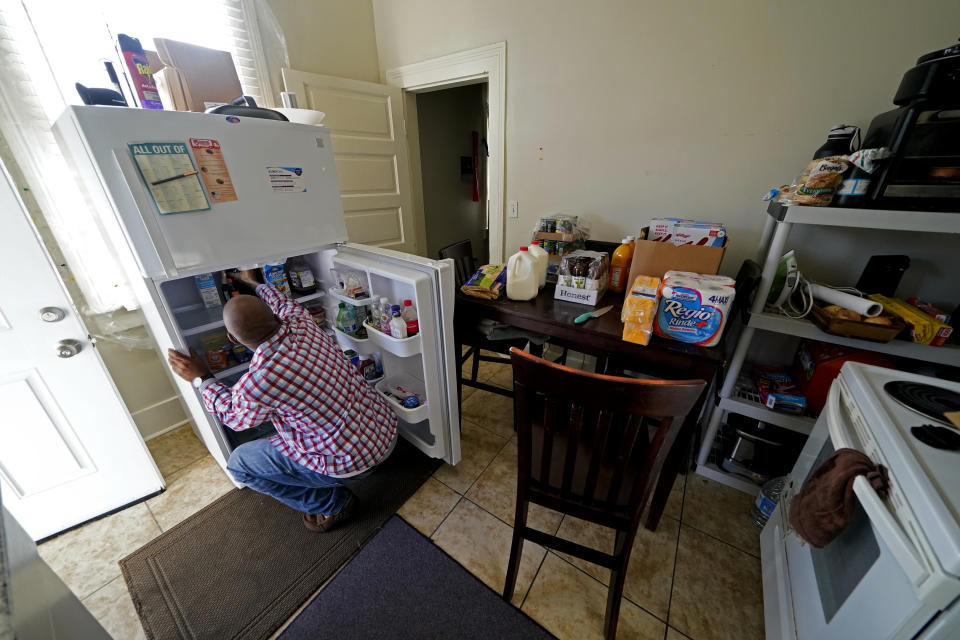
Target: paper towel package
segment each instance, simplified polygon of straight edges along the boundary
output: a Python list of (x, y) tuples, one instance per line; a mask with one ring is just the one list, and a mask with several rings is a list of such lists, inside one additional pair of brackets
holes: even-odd
[(675, 276), (663, 281), (660, 288), (660, 301), (654, 330), (657, 335), (688, 343), (709, 347), (717, 344), (722, 334), (735, 293), (733, 288), (716, 283), (680, 276)]

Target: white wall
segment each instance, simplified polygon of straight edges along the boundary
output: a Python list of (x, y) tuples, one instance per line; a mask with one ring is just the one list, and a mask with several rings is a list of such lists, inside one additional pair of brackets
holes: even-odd
[(371, 0), (267, 0), (285, 35), (291, 68), (302, 71), (375, 82), (380, 82)]
[(417, 110), (419, 135), (420, 173), (422, 177), (426, 243), (426, 256), (436, 258), (441, 247), (466, 239), (471, 240), (475, 255), (482, 265), (485, 261), (487, 241), (484, 232), (485, 194), (481, 194), (480, 202), (473, 202), (472, 181), (461, 180), (459, 161), (461, 156), (472, 156), (472, 131), (478, 131), (481, 140), (485, 136), (483, 110), (483, 85), (478, 84), (431, 92), (417, 94)]
[(645, 224), (652, 215), (675, 215), (726, 222), (732, 239), (722, 271), (734, 273), (741, 259), (752, 255), (763, 223), (759, 198), (768, 188), (791, 180), (823, 141), (829, 126), (843, 122), (867, 126), (871, 117), (893, 106), (891, 102), (902, 75), (921, 54), (956, 42), (960, 3), (955, 0), (888, 1), (866, 0), (791, 2), (772, 0), (642, 2), (562, 0), (445, 0), (373, 0), (381, 75), (395, 67), (499, 41), (507, 41), (506, 200), (519, 200), (520, 218), (506, 222), (506, 248), (525, 242), (538, 216), (562, 211), (587, 216), (596, 239), (615, 240)]

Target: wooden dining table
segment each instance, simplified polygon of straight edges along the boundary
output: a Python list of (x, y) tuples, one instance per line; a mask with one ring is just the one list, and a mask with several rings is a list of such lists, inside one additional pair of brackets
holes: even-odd
[[(619, 373), (625, 370), (667, 379), (701, 379), (707, 381), (707, 387), (686, 419), (683, 430), (659, 480), (647, 513), (646, 527), (652, 530), (656, 528), (674, 483), (694, 437), (697, 432), (698, 420), (712, 382), (726, 363), (724, 340), (713, 347), (703, 347), (654, 336), (646, 346), (622, 340), (623, 326), (620, 317), (624, 294), (608, 291), (594, 307), (554, 299), (554, 285), (548, 284), (532, 301), (516, 301), (507, 299), (489, 300), (469, 296), (457, 291), (454, 318), (455, 334), (467, 335), (475, 329), (478, 320), (486, 318), (521, 329), (546, 335), (565, 347), (596, 356), (602, 364), (602, 373)], [(576, 317), (608, 305), (614, 306), (607, 314), (578, 325), (573, 322)], [(460, 353), (459, 339), (455, 352)]]

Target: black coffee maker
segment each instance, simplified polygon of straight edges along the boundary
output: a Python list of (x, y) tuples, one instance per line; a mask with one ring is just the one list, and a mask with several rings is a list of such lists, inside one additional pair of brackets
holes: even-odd
[(919, 58), (916, 65), (905, 73), (894, 100), (899, 108), (874, 117), (863, 142), (864, 149), (886, 147), (893, 153), (873, 174), (865, 205), (879, 208), (945, 211), (960, 212), (960, 44), (927, 54)]

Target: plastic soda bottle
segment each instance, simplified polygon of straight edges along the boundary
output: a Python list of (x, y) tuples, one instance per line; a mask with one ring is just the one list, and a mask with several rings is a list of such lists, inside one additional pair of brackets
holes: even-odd
[(416, 310), (410, 299), (402, 301), (404, 306), (402, 316), (406, 324), (408, 337), (417, 334), (419, 330), (418, 323), (418, 318)]

